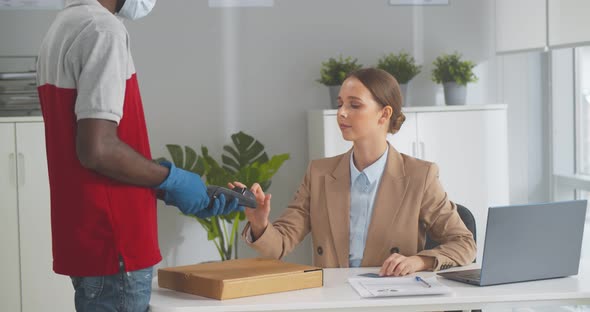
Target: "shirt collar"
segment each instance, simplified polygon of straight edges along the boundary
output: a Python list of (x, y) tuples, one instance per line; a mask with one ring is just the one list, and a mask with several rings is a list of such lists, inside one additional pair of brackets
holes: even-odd
[[(386, 150), (379, 159), (369, 166), (363, 170), (370, 184), (371, 184), (375, 181), (380, 178), (385, 168), (388, 156), (389, 148), (389, 144)], [(350, 160), (351, 183), (353, 183), (356, 179), (361, 173), (356, 167), (353, 160), (354, 151), (351, 153)]]

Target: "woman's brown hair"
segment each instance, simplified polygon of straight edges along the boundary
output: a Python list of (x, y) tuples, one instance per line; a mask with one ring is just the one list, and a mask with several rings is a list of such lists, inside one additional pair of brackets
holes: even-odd
[(399, 85), (395, 77), (383, 70), (374, 68), (364, 68), (352, 72), (347, 75), (347, 78), (353, 77), (359, 80), (371, 93), (375, 101), (383, 107), (389, 106), (392, 107), (393, 112), (390, 121), (388, 131), (393, 134), (398, 132), (406, 118), (404, 114), (401, 111), (403, 99)]

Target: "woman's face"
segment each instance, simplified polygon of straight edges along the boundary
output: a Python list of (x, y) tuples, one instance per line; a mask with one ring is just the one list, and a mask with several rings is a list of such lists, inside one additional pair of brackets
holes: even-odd
[(387, 134), (387, 125), (383, 124), (389, 122), (383, 116), (383, 109), (381, 105), (375, 101), (370, 91), (355, 77), (350, 77), (343, 82), (338, 97), (338, 107), (337, 120), (344, 139), (348, 141), (355, 141), (365, 139), (379, 139)]

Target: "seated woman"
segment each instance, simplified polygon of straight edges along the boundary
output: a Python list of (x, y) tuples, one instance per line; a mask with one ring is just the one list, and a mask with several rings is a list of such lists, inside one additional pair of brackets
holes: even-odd
[[(402, 98), (399, 86), (395, 78), (386, 72), (378, 69), (368, 68), (352, 72), (343, 83), (338, 98), (339, 103), (337, 118), (344, 139), (353, 142), (352, 150), (338, 156), (311, 161), (302, 182), (293, 199), (281, 217), (270, 225), (268, 219), (271, 206), (271, 195), (264, 193), (257, 183), (250, 188), (257, 198), (258, 209), (246, 208), (245, 212), (248, 222), (242, 235), (249, 245), (263, 256), (280, 259), (287, 254), (311, 231), (314, 251), (313, 265), (327, 268), (340, 267), (381, 267), (380, 276), (401, 276), (424, 270), (433, 270), (471, 263), (476, 254), (476, 246), (472, 234), (461, 220), (454, 203), (449, 200), (438, 178), (438, 167), (432, 163), (401, 154), (386, 140), (387, 132), (397, 133), (406, 118), (401, 111)], [(431, 250), (424, 250), (426, 233), (441, 245)], [(247, 187), (239, 181), (228, 186)]]

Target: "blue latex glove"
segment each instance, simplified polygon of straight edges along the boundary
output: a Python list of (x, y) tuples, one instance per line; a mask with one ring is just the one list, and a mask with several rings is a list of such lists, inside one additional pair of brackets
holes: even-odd
[(199, 211), (195, 215), (200, 218), (207, 218), (212, 216), (225, 215), (232, 213), (234, 211), (243, 211), (244, 207), (238, 205), (238, 199), (234, 198), (231, 202), (227, 203), (225, 195), (221, 194), (220, 196), (215, 199), (209, 208)]
[(225, 215), (235, 211), (243, 211), (244, 207), (238, 205), (238, 200), (234, 198), (230, 203), (226, 203), (225, 196), (222, 194), (211, 203), (205, 186), (199, 175), (176, 167), (173, 163), (167, 162), (159, 163), (169, 168), (170, 172), (168, 176), (157, 188), (165, 192), (163, 198), (166, 204), (178, 207), (181, 212), (187, 215), (194, 215), (200, 218), (205, 218), (218, 215)]
[(161, 162), (160, 164), (169, 168), (170, 171), (168, 177), (158, 186), (155, 188), (165, 191), (163, 199), (166, 204), (176, 206), (183, 213), (189, 215), (195, 215), (200, 211), (205, 209), (209, 206), (210, 200), (208, 196), (206, 187), (199, 175), (176, 167), (173, 163), (167, 162)]

